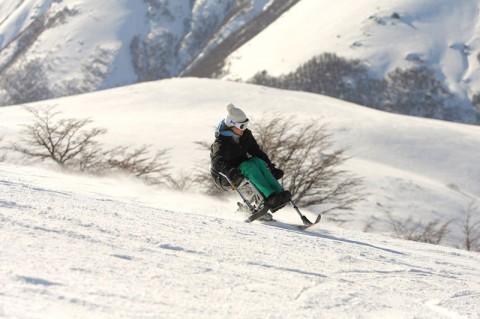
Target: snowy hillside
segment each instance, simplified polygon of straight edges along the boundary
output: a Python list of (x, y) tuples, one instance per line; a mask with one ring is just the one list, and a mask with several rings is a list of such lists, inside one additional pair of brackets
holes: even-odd
[[(439, 81), (461, 101), (465, 101), (480, 93), (480, 42), (479, 13), (480, 1), (473, 0), (384, 1), (380, 0), (364, 1), (341, 0), (332, 2), (312, 0), (302, 0), (257, 36), (229, 56), (224, 70), (225, 78), (247, 80), (259, 72), (265, 70), (271, 75), (276, 76), (288, 74), (314, 57), (326, 52), (350, 59), (359, 59), (365, 62), (372, 75), (378, 78), (385, 78), (389, 73), (398, 68), (405, 69), (422, 66), (432, 70)], [(470, 107), (457, 102), (457, 107), (461, 109)]]
[[(170, 163), (175, 174), (189, 174), (202, 160), (208, 163), (209, 153), (200, 149), (194, 142), (201, 141), (209, 143), (213, 141), (213, 128), (225, 114), (225, 104), (232, 101), (245, 110), (252, 122), (268, 119), (275, 113), (297, 117), (290, 119), (295, 123), (313, 118), (326, 125), (332, 134), (336, 148), (345, 148), (351, 158), (344, 168), (364, 179), (365, 190), (368, 194), (366, 201), (360, 203), (353, 212), (338, 212), (336, 216), (349, 221), (342, 226), (362, 231), (368, 223), (374, 232), (393, 233), (388, 221), (390, 215), (401, 220), (410, 217), (423, 223), (438, 219), (444, 222), (452, 220), (450, 237), (442, 244), (462, 247), (461, 226), (469, 206), (480, 202), (480, 168), (477, 161), (480, 156), (480, 127), (395, 115), (312, 94), (278, 90), (244, 84), (203, 79), (175, 79), (143, 84), (38, 103), (35, 106), (54, 105), (68, 117), (82, 118), (89, 117), (94, 121), (93, 126), (108, 129), (108, 133), (100, 140), (109, 146), (150, 144), (156, 149), (169, 149)], [(31, 116), (18, 105), (0, 109), (0, 134), (3, 138), (3, 143), (19, 141), (20, 125), (31, 122)], [(235, 207), (236, 196), (232, 196), (230, 206)], [(15, 159), (15, 154), (7, 154), (11, 160)], [(323, 207), (312, 207), (313, 211)]]
[[(322, 53), (333, 53), (340, 57), (362, 61), (368, 70), (359, 78), (368, 82), (359, 84), (351, 74), (343, 75), (321, 70), (312, 71), (316, 79), (306, 80), (302, 73), (301, 82), (318, 84), (318, 77), (335, 87), (335, 79), (349, 88), (333, 93), (322, 89), (306, 91), (332, 96), (363, 105), (396, 113), (473, 124), (480, 124), (480, 94), (478, 0), (439, 0), (415, 1), (394, 0), (387, 2), (378, 0), (364, 1), (342, 0), (334, 2), (311, 0), (228, 0), (168, 1), (164, 0), (116, 1), (13, 0), (0, 2), (0, 105), (17, 104), (94, 91), (176, 76), (215, 77), (245, 81), (263, 70), (270, 76), (286, 75)], [(290, 83), (279, 87), (305, 90)], [(408, 70), (415, 69), (421, 73), (408, 74)], [(388, 87), (382, 81), (392, 81)], [(397, 70), (396, 81), (392, 80)]]
[(325, 222), (306, 232), (299, 231), (283, 223), (264, 224), (257, 222), (247, 225), (228, 202), (220, 202), (198, 195), (174, 193), (149, 188), (125, 178), (95, 178), (61, 174), (47, 170), (0, 163), (0, 318), (266, 318), (462, 318), (476, 319), (480, 314), (480, 254), (425, 244), (390, 239), (386, 237), (344, 230)]
[(444, 75), (450, 89), (459, 94), (480, 92), (480, 70), (478, 58), (480, 51), (480, 31), (478, 20), (480, 3), (476, 0), (431, 0), (423, 1), (407, 0), (386, 2), (381, 0), (363, 1), (341, 0), (333, 2), (310, 0), (302, 0), (260, 34), (230, 56), (228, 66), (229, 78), (240, 78), (246, 80), (263, 69), (274, 75), (286, 74), (311, 58), (324, 52), (333, 52), (345, 57), (366, 60), (374, 72), (380, 77), (398, 67), (406, 68), (422, 61)]
[[(238, 1), (230, 0), (221, 2), (209, 0), (194, 1), (186, 0), (178, 1), (150, 0), (138, 1), (114, 0), (92, 1), (12, 0), (0, 2), (0, 73), (3, 78), (10, 77), (3, 86), (11, 91), (21, 90), (17, 87), (30, 81), (28, 89), (36, 92), (38, 99), (79, 93), (120, 86), (144, 81), (176, 76), (196, 60), (205, 55), (220, 42), (244, 26), (271, 5), (269, 0)], [(44, 73), (34, 80), (20, 80), (25, 76), (33, 77), (34, 73)], [(18, 103), (24, 102), (10, 92), (9, 98)]]

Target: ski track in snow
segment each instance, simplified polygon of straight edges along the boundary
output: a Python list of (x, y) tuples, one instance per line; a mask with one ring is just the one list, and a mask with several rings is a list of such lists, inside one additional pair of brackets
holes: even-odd
[(261, 223), (245, 224), (231, 212), (211, 217), (193, 210), (181, 212), (162, 207), (161, 203), (146, 202), (105, 193), (107, 181), (54, 173), (50, 178), (45, 171), (0, 163), (0, 318), (296, 318), (478, 318), (480, 295), (480, 255), (450, 248), (403, 241), (340, 229), (323, 222), (309, 232), (301, 232), (280, 223), (269, 224)]

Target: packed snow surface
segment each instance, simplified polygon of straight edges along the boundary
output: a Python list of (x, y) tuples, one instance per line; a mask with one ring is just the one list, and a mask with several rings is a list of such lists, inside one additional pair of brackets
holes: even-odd
[(54, 173), (42, 169), (0, 164), (0, 280), (2, 289), (0, 295), (0, 317), (10, 318), (321, 318), (476, 318), (480, 313), (480, 255), (449, 248), (391, 239), (385, 237), (340, 229), (327, 222), (307, 231), (300, 231), (283, 223), (246, 224), (230, 205), (197, 195), (155, 191), (125, 179), (98, 179)]

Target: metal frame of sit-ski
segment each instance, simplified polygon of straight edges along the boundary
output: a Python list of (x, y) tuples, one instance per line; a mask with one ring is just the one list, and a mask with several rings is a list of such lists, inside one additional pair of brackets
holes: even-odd
[[(247, 178), (243, 178), (240, 184), (237, 186), (232, 182), (227, 175), (220, 172), (219, 174), (227, 180), (233, 190), (235, 190), (243, 200), (243, 204), (238, 203), (240, 209), (247, 207), (251, 214), (245, 222), (251, 222), (261, 217), (267, 213), (272, 207), (268, 206), (265, 202), (265, 198), (260, 192)], [(319, 222), (321, 218), (321, 215), (318, 215), (316, 221), (312, 223), (306, 216), (302, 214), (297, 206), (293, 200), (290, 200), (289, 203), (293, 207), (300, 217), (302, 221), (305, 226), (310, 226), (315, 224)]]

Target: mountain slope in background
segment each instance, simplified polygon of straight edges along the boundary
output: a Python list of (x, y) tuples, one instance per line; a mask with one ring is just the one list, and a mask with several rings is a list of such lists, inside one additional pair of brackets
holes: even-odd
[[(257, 16), (273, 7), (269, 0), (238, 1), (230, 0), (221, 2), (209, 0), (192, 1), (188, 0), (174, 1), (154, 0), (134, 1), (100, 1), (84, 0), (75, 2), (44, 0), (14, 0), (0, 3), (0, 73), (4, 77), (21, 77), (20, 73), (34, 73), (32, 63), (37, 62), (36, 73), (40, 69), (46, 75), (38, 80), (48, 82), (41, 89), (49, 92), (38, 92), (38, 99), (92, 91), (145, 81), (177, 76), (229, 36), (246, 26)], [(9, 86), (26, 85), (19, 80)], [(29, 83), (29, 90), (34, 90), (36, 86)], [(290, 0), (283, 3), (294, 3), (299, 0)], [(25, 101), (11, 101), (19, 104)]]
[(327, 52), (351, 59), (359, 59), (365, 63), (373, 77), (382, 79), (397, 68), (406, 69), (421, 66), (433, 70), (436, 78), (452, 93), (459, 98), (458, 109), (470, 109), (473, 96), (480, 93), (480, 33), (479, 12), (480, 2), (476, 0), (453, 1), (449, 0), (407, 1), (373, 1), (363, 2), (343, 0), (333, 2), (309, 0), (302, 0), (285, 14), (262, 32), (228, 57), (223, 72), (224, 78), (244, 81), (250, 79), (258, 72), (265, 71), (274, 76), (284, 75), (294, 71), (300, 66), (314, 57)]
[(234, 53), (228, 58), (227, 78), (248, 80), (257, 72), (265, 70), (275, 76), (293, 71), (300, 65), (315, 56), (325, 52), (331, 52), (349, 58), (357, 58), (367, 62), (372, 72), (381, 77), (398, 67), (405, 68), (421, 63), (433, 68), (444, 77), (449, 89), (457, 94), (464, 96), (480, 91), (480, 67), (479, 63), (480, 46), (479, 1), (475, 0), (452, 1), (448, 0), (406, 1), (392, 1), (386, 2), (378, 0), (363, 2), (344, 0), (332, 2), (309, 0), (302, 0), (282, 17), (273, 23), (265, 30)]
[[(480, 75), (478, 57), (480, 52), (478, 18), (479, 4), (477, 0), (406, 1), (394, 0), (387, 4), (379, 0), (373, 0), (366, 3), (350, 0), (331, 2), (311, 0), (245, 0), (241, 1), (185, 0), (101, 1), (84, 0), (73, 2), (58, 0), (13, 0), (0, 3), (0, 95), (1, 105), (14, 104), (105, 89), (145, 81), (179, 76), (214, 77), (246, 81), (259, 72), (265, 71), (274, 77), (291, 72), (318, 55), (328, 52), (350, 59), (358, 59), (363, 62), (374, 79), (383, 79), (394, 70), (423, 67), (433, 72), (432, 78), (418, 80), (423, 83), (438, 82), (432, 93), (423, 87), (419, 93), (436, 110), (423, 112), (414, 110), (399, 111), (398, 113), (475, 124), (480, 123)], [(392, 111), (401, 102), (387, 96), (381, 98), (380, 106), (347, 99), (368, 106)], [(419, 99), (408, 101), (408, 108), (426, 108)], [(381, 93), (376, 90), (365, 92), (360, 92), (374, 98)], [(404, 88), (408, 93), (420, 86), (414, 85)], [(393, 87), (399, 90), (407, 79)], [(347, 75), (346, 84), (355, 86)], [(330, 96), (342, 98), (343, 93)], [(384, 100), (393, 105), (383, 105)], [(400, 91), (400, 99), (405, 95)]]
[[(111, 147), (121, 145), (153, 145), (154, 149), (169, 149), (170, 161), (176, 173), (193, 174), (200, 162), (207, 171), (210, 163), (208, 152), (198, 147), (196, 141), (211, 143), (214, 137), (214, 127), (225, 114), (225, 105), (231, 100), (245, 111), (253, 122), (268, 120), (273, 114), (280, 113), (294, 123), (308, 122), (313, 118), (327, 125), (328, 132), (332, 134), (335, 149), (343, 147), (352, 158), (342, 167), (364, 179), (365, 189), (368, 195), (365, 201), (358, 204), (353, 212), (338, 212), (333, 216), (349, 221), (343, 226), (361, 230), (371, 223), (372, 231), (390, 233), (389, 216), (402, 220), (409, 218), (425, 223), (437, 219), (446, 222), (452, 220), (450, 237), (445, 240), (446, 245), (462, 245), (462, 225), (468, 205), (480, 202), (480, 168), (477, 161), (480, 156), (480, 127), (397, 115), (362, 107), (334, 99), (313, 94), (278, 90), (251, 85), (216, 80), (184, 79), (174, 79), (135, 85), (127, 87), (38, 103), (34, 106), (55, 105), (66, 117), (81, 118), (89, 117), (94, 120), (94, 127), (108, 128), (108, 134), (103, 136), (101, 141)], [(19, 141), (20, 124), (28, 124), (31, 120), (30, 115), (19, 106), (0, 108), (0, 134), (4, 139), (4, 143)], [(278, 218), (296, 213), (287, 209), (278, 213)], [(237, 198), (233, 193), (230, 207), (234, 209)], [(312, 207), (319, 212), (323, 207)]]

